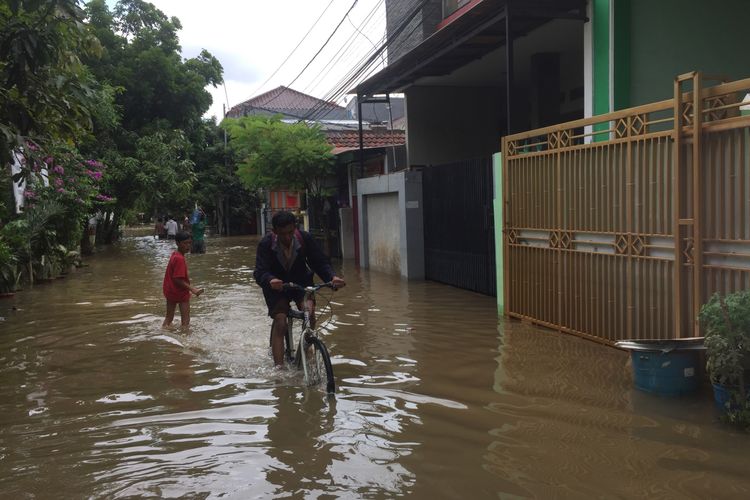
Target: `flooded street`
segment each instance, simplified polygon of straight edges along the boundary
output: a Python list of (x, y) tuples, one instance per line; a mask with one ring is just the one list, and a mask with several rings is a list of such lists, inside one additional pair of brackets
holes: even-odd
[(160, 329), (165, 307), (160, 284), (173, 245), (147, 236), (131, 236), (87, 260), (88, 266), (56, 283), (33, 286), (0, 303), (0, 498), (392, 498), (399, 495), (410, 498), (738, 498), (750, 496), (750, 437), (720, 424), (708, 393), (681, 399), (659, 398), (633, 390), (627, 353), (496, 316), (495, 299), (431, 282), (410, 283), (393, 276), (358, 269), (346, 262), (342, 272), (349, 286), (331, 296), (324, 339), (332, 354), (338, 387), (335, 399), (303, 386), (300, 373), (274, 371), (268, 349), (269, 324), (260, 289), (251, 281), (257, 237), (207, 238), (207, 254), (187, 256), (192, 282), (207, 292), (191, 302), (192, 322), (189, 334)]

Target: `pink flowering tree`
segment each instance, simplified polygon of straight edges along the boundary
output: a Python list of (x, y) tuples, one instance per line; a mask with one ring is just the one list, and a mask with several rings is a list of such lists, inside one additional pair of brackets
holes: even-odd
[(26, 181), (24, 213), (38, 208), (41, 203), (49, 201), (59, 204), (62, 210), (59, 216), (51, 218), (50, 223), (55, 231), (58, 242), (68, 248), (76, 248), (81, 240), (89, 218), (98, 211), (103, 210), (114, 202), (113, 198), (103, 191), (101, 186), (108, 170), (100, 161), (82, 158), (75, 148), (60, 146), (52, 150), (48, 149), (44, 151), (39, 148), (28, 148), (26, 152), (26, 165), (24, 171), (15, 180), (22, 178)]

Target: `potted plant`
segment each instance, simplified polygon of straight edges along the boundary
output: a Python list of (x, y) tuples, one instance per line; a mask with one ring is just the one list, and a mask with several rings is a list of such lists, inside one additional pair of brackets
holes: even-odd
[(704, 328), (707, 365), (706, 369), (713, 385), (717, 403), (723, 406), (730, 421), (750, 428), (750, 402), (748, 398), (748, 389), (750, 389), (750, 290), (743, 290), (726, 295), (714, 294), (708, 302), (701, 307), (699, 319)]

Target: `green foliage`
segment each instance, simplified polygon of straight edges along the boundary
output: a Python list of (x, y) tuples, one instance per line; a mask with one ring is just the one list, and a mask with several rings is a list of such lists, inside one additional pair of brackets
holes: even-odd
[(111, 209), (121, 215), (136, 207), (144, 213), (152, 213), (158, 209), (173, 209), (182, 208), (191, 199), (195, 177), (193, 170), (193, 162), (189, 157), (190, 143), (181, 131), (161, 131), (138, 138), (133, 156), (123, 156), (115, 151), (110, 151), (109, 156), (105, 158), (108, 168), (104, 187), (118, 202)]
[(24, 212), (23, 217), (15, 220), (4, 226), (0, 232), (0, 239), (4, 240), (13, 252), (16, 261), (26, 273), (28, 279), (32, 283), (37, 277), (46, 278), (51, 277), (56, 270), (54, 266), (55, 261), (54, 255), (57, 244), (57, 233), (51, 220), (64, 214), (64, 208), (59, 202), (48, 200), (42, 200), (32, 209), (28, 209)]
[(316, 126), (309, 126), (304, 123), (287, 124), (282, 122), (279, 117), (255, 116), (248, 116), (237, 119), (226, 119), (222, 124), (230, 134), (230, 145), (239, 164), (238, 175), (247, 188), (252, 190), (260, 188), (286, 188), (306, 191), (313, 195), (321, 193), (324, 179), (332, 173), (333, 159), (331, 148), (321, 130)]
[(18, 271), (17, 260), (11, 248), (0, 234), (0, 293), (7, 293), (14, 292), (17, 288), (20, 277), (20, 272)]
[(217, 126), (214, 120), (204, 120), (203, 124), (193, 142), (193, 156), (195, 163), (196, 182), (194, 186), (195, 200), (201, 207), (208, 207), (212, 206), (221, 200), (228, 199), (233, 215), (246, 219), (254, 216), (255, 211), (259, 206), (259, 200), (253, 192), (247, 190), (235, 173), (234, 159), (227, 152), (224, 145), (224, 130)]
[[(111, 101), (108, 114), (94, 116), (96, 140), (86, 144), (85, 149), (91, 156), (104, 159), (109, 168), (106, 187), (116, 200), (112, 210), (118, 223), (134, 210), (150, 214), (156, 211), (183, 211), (195, 195), (193, 188), (195, 182), (194, 165), (205, 148), (211, 147), (202, 140), (203, 114), (211, 105), (211, 97), (204, 87), (221, 83), (223, 70), (218, 60), (205, 50), (197, 57), (185, 60), (181, 58), (177, 33), (181, 26), (178, 19), (169, 17), (149, 3), (139, 0), (120, 0), (111, 12), (104, 0), (93, 0), (85, 6), (89, 23), (104, 47), (102, 57), (86, 59), (87, 63), (99, 80), (106, 83)], [(117, 123), (115, 127), (110, 126), (113, 117)]]
[[(181, 58), (177, 33), (182, 26), (177, 18), (170, 18), (151, 4), (140, 0), (120, 0), (111, 13), (103, 0), (94, 0), (87, 5), (88, 20), (104, 47), (104, 57), (86, 60), (97, 78), (122, 91), (116, 95), (116, 103), (122, 113), (122, 128), (139, 136), (151, 134), (158, 130), (181, 129), (189, 133), (200, 125), (202, 115), (211, 106), (212, 98), (204, 88), (208, 85), (218, 85), (223, 81), (222, 68), (218, 60), (205, 50), (196, 58), (185, 60)], [(127, 154), (137, 138), (131, 135), (121, 135), (118, 145), (122, 154)]]
[(30, 142), (40, 145), (71, 139), (85, 135), (91, 127), (91, 114), (97, 94), (96, 83), (80, 59), (81, 54), (95, 54), (100, 47), (83, 22), (83, 12), (78, 6), (76, 0), (16, 0), (0, 4), (0, 164), (9, 163), (11, 151)]
[(0, 228), (7, 221), (10, 219), (14, 211), (15, 201), (11, 181), (12, 183), (9, 166), (0, 167)]
[[(73, 247), (80, 241), (85, 223), (94, 211), (112, 202), (112, 198), (101, 191), (101, 183), (107, 169), (101, 162), (94, 160), (84, 160), (75, 148), (63, 145), (44, 150), (25, 150), (25, 167), (20, 175), (26, 182), (26, 204), (24, 209), (26, 213), (36, 210), (39, 202), (44, 200), (56, 203), (61, 206), (60, 214), (48, 220), (58, 234), (59, 241), (66, 246)], [(44, 183), (43, 172), (47, 179)]]
[[(24, 215), (13, 222), (12, 201), (0, 197), (0, 226), (10, 222), (10, 232), (31, 232), (29, 216), (49, 204), (59, 204), (62, 210), (46, 218), (49, 253), (39, 254), (40, 248), (23, 250), (5, 241), (20, 265), (33, 277), (38, 272), (47, 272), (64, 259), (53, 250), (62, 244), (67, 250), (78, 245), (87, 219), (97, 210), (103, 211), (108, 236), (115, 235), (123, 215), (135, 209), (150, 212), (157, 207), (182, 210), (194, 197), (194, 160), (207, 146), (200, 141), (203, 114), (211, 105), (211, 97), (204, 87), (221, 83), (223, 70), (219, 61), (204, 49), (196, 58), (182, 60), (177, 34), (181, 27), (179, 19), (169, 17), (144, 0), (120, 0), (112, 11), (105, 0), (91, 0), (82, 11), (77, 0), (16, 0), (0, 3), (0, 162), (5, 163), (13, 150), (25, 155), (27, 166), (19, 177), (27, 181), (28, 201)], [(43, 167), (49, 172), (49, 186), (41, 182)], [(102, 164), (85, 158), (94, 158), (107, 163), (106, 176)], [(9, 183), (7, 175), (0, 177), (0, 183)]]
[(750, 426), (750, 404), (748, 400), (747, 386), (750, 370), (750, 289), (732, 293), (723, 297), (719, 294), (714, 294), (708, 302), (701, 307), (699, 319), (705, 330), (705, 342), (707, 361), (707, 371), (712, 381), (728, 388), (731, 396), (726, 413), (730, 421), (746, 426)]

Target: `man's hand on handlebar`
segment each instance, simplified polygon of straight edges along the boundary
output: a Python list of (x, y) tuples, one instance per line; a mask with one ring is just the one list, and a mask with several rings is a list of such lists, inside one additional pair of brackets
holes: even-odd
[(284, 283), (281, 279), (274, 278), (269, 281), (269, 284), (272, 290), (277, 291), (282, 291)]
[(345, 280), (337, 276), (334, 276), (331, 281), (332, 287), (333, 285), (334, 290), (340, 288), (344, 287), (346, 284)]

